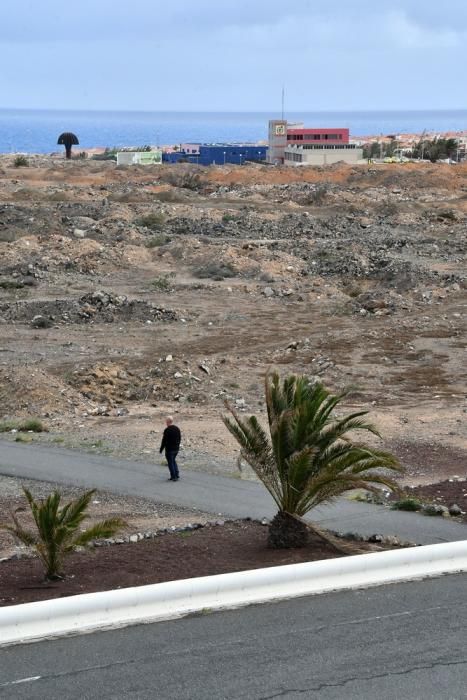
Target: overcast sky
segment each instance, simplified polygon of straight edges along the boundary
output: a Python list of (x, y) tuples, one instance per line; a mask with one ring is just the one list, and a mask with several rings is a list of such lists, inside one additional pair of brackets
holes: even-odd
[(466, 108), (467, 22), (467, 0), (274, 0), (35, 0), (0, 0), (0, 107), (204, 111), (266, 111), (280, 108), (281, 88), (285, 85), (287, 110), (326, 110)]

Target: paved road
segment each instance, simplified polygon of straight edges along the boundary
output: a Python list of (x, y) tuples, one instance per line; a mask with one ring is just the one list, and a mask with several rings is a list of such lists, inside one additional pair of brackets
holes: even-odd
[[(186, 470), (182, 472), (182, 479), (178, 483), (167, 482), (168, 470), (152, 463), (133, 462), (40, 445), (24, 445), (0, 440), (0, 474), (52, 481), (60, 483), (104, 490), (150, 498), (157, 502), (172, 503), (232, 517), (271, 517), (277, 510), (267, 491), (258, 483)], [(465, 525), (440, 518), (429, 518), (410, 513), (392, 511), (386, 508), (353, 502), (343, 499), (331, 505), (314, 509), (312, 518), (326, 528), (344, 532), (357, 532), (363, 535), (379, 533), (398, 536), (404, 540), (425, 544), (467, 539), (467, 529)]]
[(0, 649), (0, 698), (38, 700), (108, 700), (269, 700), (273, 698), (320, 700), (418, 700), (467, 698), (467, 575), (453, 575), (444, 578), (313, 597), (101, 633)]

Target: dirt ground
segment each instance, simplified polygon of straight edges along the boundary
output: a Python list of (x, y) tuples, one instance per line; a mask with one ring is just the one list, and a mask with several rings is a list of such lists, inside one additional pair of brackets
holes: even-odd
[[(274, 550), (266, 547), (267, 528), (255, 522), (238, 521), (219, 526), (210, 526), (190, 532), (165, 534), (153, 540), (144, 540), (134, 544), (120, 544), (91, 550), (85, 553), (73, 553), (66, 561), (66, 579), (58, 582), (43, 582), (44, 575), (38, 559), (3, 562), (0, 568), (0, 606), (9, 605), (86, 593), (238, 571), (332, 558), (337, 556), (335, 550), (321, 541), (311, 539), (308, 547), (292, 550)], [(379, 548), (362, 542), (361, 546), (371, 552)]]
[(164, 416), (173, 413), (184, 434), (182, 459), (186, 468), (237, 474), (237, 450), (221, 421), (225, 399), (241, 411), (264, 416), (263, 377), (269, 367), (319, 378), (335, 390), (352, 384), (356, 390), (346, 408), (367, 408), (382, 432), (384, 447), (394, 451), (406, 467), (405, 484), (427, 484), (467, 473), (467, 407), (466, 316), (467, 166), (428, 165), (332, 166), (325, 168), (274, 168), (254, 165), (199, 168), (180, 166), (117, 168), (114, 163), (31, 157), (29, 167), (15, 168), (11, 156), (0, 156), (0, 398), (3, 420), (39, 416), (49, 431), (40, 435), (5, 433), (6, 438), (45, 442), (138, 459), (153, 459), (160, 440)]

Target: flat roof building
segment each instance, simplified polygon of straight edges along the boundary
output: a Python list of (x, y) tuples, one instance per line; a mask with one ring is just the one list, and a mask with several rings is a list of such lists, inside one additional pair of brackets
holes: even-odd
[(197, 145), (197, 149), (193, 150), (193, 144), (185, 144), (187, 150), (180, 150), (173, 152), (163, 154), (163, 158), (164, 162), (190, 162), (205, 166), (212, 165), (218, 165), (233, 164), (242, 165), (247, 161), (263, 162), (266, 160), (267, 146), (249, 143), (248, 144), (234, 143), (222, 143), (218, 144), (201, 144)]
[(284, 164), (289, 166), (304, 165), (327, 165), (339, 162), (343, 162), (355, 164), (363, 160), (363, 149), (355, 144), (307, 144), (291, 144), (286, 147), (284, 151)]
[(307, 164), (320, 165), (342, 161), (355, 163), (363, 159), (363, 150), (350, 142), (349, 129), (345, 128), (304, 128), (303, 124), (290, 124), (285, 120), (269, 120), (269, 143), (267, 161), (272, 164), (284, 164), (288, 165)]

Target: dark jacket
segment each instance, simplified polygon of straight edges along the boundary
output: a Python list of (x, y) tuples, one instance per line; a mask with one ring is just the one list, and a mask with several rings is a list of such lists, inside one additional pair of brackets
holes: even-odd
[(180, 446), (181, 438), (181, 433), (179, 428), (175, 425), (171, 425), (166, 427), (164, 431), (160, 448), (160, 454), (164, 449), (168, 452), (178, 452)]

